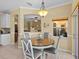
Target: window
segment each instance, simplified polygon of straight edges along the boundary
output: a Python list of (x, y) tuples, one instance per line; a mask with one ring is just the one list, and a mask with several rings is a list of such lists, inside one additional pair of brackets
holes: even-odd
[[(41, 19), (39, 18), (39, 16), (36, 15), (35, 13), (34, 15), (24, 15), (24, 32), (41, 32)], [(34, 16), (35, 15), (35, 16)]]
[(53, 20), (53, 36), (57, 36), (62, 35), (63, 37), (67, 37), (67, 19), (61, 19), (63, 20), (60, 19), (58, 20)]

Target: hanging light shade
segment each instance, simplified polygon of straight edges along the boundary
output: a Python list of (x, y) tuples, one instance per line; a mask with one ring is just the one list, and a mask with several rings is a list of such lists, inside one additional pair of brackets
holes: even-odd
[(47, 10), (41, 10), (37, 13), (41, 16), (46, 16), (48, 12)]
[(48, 12), (45, 8), (44, 1), (42, 0), (41, 7), (39, 11), (38, 12), (39, 15), (43, 17), (47, 15)]

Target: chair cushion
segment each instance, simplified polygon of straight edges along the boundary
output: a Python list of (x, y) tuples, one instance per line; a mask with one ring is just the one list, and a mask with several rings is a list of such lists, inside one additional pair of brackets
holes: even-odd
[(36, 58), (40, 57), (41, 53), (42, 54), (41, 50), (35, 49), (34, 50), (34, 58)]
[[(40, 57), (41, 53), (41, 50), (35, 49), (33, 49), (34, 57), (35, 59), (39, 57)], [(31, 58), (32, 58), (32, 55), (31, 55), (27, 53), (26, 54), (27, 56)]]
[(55, 54), (56, 48), (52, 47), (50, 48), (44, 49), (44, 51), (50, 53)]

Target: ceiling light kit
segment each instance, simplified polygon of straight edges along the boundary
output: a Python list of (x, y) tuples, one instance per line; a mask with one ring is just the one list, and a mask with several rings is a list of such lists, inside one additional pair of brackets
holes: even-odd
[(45, 5), (44, 0), (42, 0), (41, 7), (39, 11), (38, 12), (39, 15), (43, 17), (45, 17), (46, 16), (48, 12), (45, 8)]

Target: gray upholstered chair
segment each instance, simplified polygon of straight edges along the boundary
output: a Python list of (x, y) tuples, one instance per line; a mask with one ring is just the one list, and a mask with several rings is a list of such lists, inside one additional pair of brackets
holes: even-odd
[[(62, 35), (63, 37), (64, 33), (60, 34), (59, 34), (56, 44), (56, 46), (46, 49), (45, 48), (45, 52), (49, 52), (50, 53), (55, 54), (58, 48), (59, 42)], [(66, 36), (67, 36), (67, 35), (66, 34)]]
[(48, 32), (44, 32), (44, 38), (48, 38), (49, 34)]
[(24, 55), (24, 59), (28, 59), (26, 58), (31, 59), (36, 59), (41, 58), (42, 52), (39, 50), (33, 49), (32, 46), (31, 40), (24, 40), (26, 39), (22, 40), (21, 39), (23, 51)]
[[(53, 46), (50, 48), (44, 49), (44, 51), (52, 54), (56, 54), (58, 47), (60, 39), (60, 35), (59, 38), (58, 38), (55, 46), (51, 45)], [(47, 54), (46, 55), (47, 57)]]
[(30, 37), (29, 33), (25, 33), (24, 36), (25, 39), (30, 39)]

